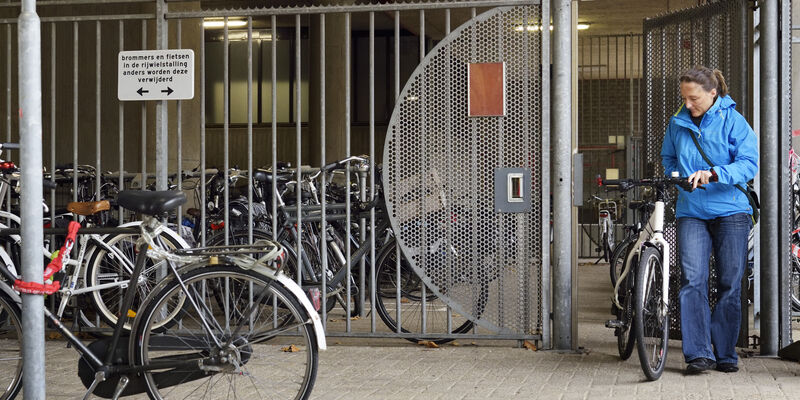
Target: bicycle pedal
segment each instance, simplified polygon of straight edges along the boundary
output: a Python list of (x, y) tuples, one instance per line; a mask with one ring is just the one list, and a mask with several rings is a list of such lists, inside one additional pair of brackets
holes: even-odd
[(616, 329), (618, 328), (622, 328), (624, 325), (622, 321), (618, 320), (607, 320), (604, 325), (608, 328)]

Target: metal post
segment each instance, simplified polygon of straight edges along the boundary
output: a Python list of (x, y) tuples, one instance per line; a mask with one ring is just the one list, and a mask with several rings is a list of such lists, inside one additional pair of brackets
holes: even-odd
[[(547, 34), (548, 30), (540, 30), (541, 40), (542, 100), (541, 121), (542, 142), (541, 147), (542, 194), (541, 198), (542, 226), (542, 235), (543, 241), (542, 250), (541, 279), (542, 283), (541, 287), (542, 323), (542, 344), (545, 349), (550, 349), (552, 345), (550, 313), (551, 307), (551, 253), (549, 244), (550, 230), (550, 222), (549, 218), (551, 178), (550, 162), (551, 156), (549, 149), (551, 144), (550, 137), (551, 95), (550, 65), (551, 59), (551, 35)], [(542, 13), (539, 27), (546, 26), (550, 20), (550, 1), (542, 1)]]
[[(326, 75), (326, 58), (325, 54), (326, 48), (326, 27), (325, 14), (321, 14), (319, 18), (320, 40), (320, 51), (319, 56), (320, 74), (319, 78), (320, 92), (320, 166), (326, 165)], [(322, 248), (321, 255), (323, 272), (328, 270), (328, 259), (327, 257), (328, 249), (326, 208), (327, 204), (326, 174), (324, 172), (321, 176), (321, 226), (320, 231)], [(322, 274), (322, 305), (321, 309), (323, 325), (327, 330), (327, 274)]]
[(102, 74), (101, 51), (101, 26), (100, 21), (95, 21), (96, 35), (96, 78), (95, 93), (96, 97), (95, 134), (95, 200), (101, 200), (100, 196), (101, 184), (101, 155), (102, 151), (101, 138), (101, 78)]
[[(22, 247), (22, 269), (23, 281), (42, 283), (41, 250), (43, 243), (43, 230), (41, 222), (43, 218), (42, 200), (42, 127), (41, 56), (40, 19), (36, 12), (36, 0), (23, 0), (21, 6), (21, 11), (18, 21), (18, 68), (20, 117), (21, 169), (22, 190), (21, 197), (22, 237), (26, 245)], [(22, 326), (25, 337), (23, 341), (23, 384), (26, 399), (45, 399), (44, 309), (44, 296), (38, 295), (22, 294)]]
[(782, 348), (792, 343), (790, 290), (792, 280), (791, 267), (791, 257), (789, 250), (791, 245), (789, 234), (794, 229), (792, 217), (792, 195), (790, 191), (791, 179), (791, 173), (788, 156), (791, 145), (791, 82), (791, 0), (782, 0), (780, 11), (780, 49), (778, 53), (780, 58), (779, 109), (778, 148), (777, 155), (778, 159), (779, 183), (776, 193), (779, 199), (778, 240), (777, 245), (778, 253), (779, 311), (778, 332), (779, 336), (778, 347)]
[(571, 4), (571, 0), (553, 0), (553, 74), (552, 122), (553, 198), (553, 223), (554, 231), (553, 254), (553, 307), (554, 315), (553, 336), (555, 348), (562, 351), (574, 348), (572, 333), (572, 270), (571, 261), (572, 245), (571, 240), (572, 236), (571, 217), (572, 207), (571, 184), (571, 119)]
[[(155, 149), (156, 163), (156, 190), (167, 190), (168, 185), (168, 104), (166, 100), (160, 100), (156, 102), (156, 130), (155, 137), (156, 145)], [(164, 15), (167, 9), (165, 0), (156, 0), (156, 49), (160, 50), (168, 48), (168, 22)]]
[(772, 356), (777, 354), (779, 338), (779, 292), (778, 288), (779, 242), (779, 211), (778, 173), (780, 165), (778, 158), (778, 87), (778, 45), (777, 41), (778, 13), (777, 2), (768, 1), (761, 3), (760, 28), (761, 51), (760, 56), (760, 85), (761, 89), (760, 104), (760, 125), (761, 145), (760, 149), (761, 205), (761, 307), (762, 311), (761, 328), (761, 354)]

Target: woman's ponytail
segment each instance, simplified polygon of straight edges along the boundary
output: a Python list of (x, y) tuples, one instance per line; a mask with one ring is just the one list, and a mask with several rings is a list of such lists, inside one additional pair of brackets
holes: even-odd
[(717, 69), (713, 69), (713, 73), (717, 81), (717, 91), (719, 96), (724, 96), (728, 94), (728, 87), (726, 83), (725, 79), (721, 71)]

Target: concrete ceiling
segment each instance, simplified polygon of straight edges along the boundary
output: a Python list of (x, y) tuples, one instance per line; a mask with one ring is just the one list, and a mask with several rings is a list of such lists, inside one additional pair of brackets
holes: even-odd
[[(707, 0), (580, 0), (575, 2), (578, 8), (578, 16), (579, 22), (590, 24), (590, 29), (580, 32), (581, 35), (607, 35), (633, 33), (641, 33), (643, 18), (652, 17), (671, 11), (703, 4)], [(201, 2), (204, 9), (215, 9), (284, 6), (321, 5), (358, 3), (361, 1), (345, 0), (314, 0), (299, 1), (277, 0), (207, 0)], [(439, 41), (445, 35), (444, 10), (428, 10), (426, 14), (426, 36)], [(419, 30), (419, 12), (402, 12), (401, 17), (401, 27), (416, 34)], [(470, 18), (470, 9), (453, 9), (451, 13), (451, 26), (454, 28)], [(393, 12), (376, 16), (376, 29), (393, 30)], [(353, 30), (367, 30), (367, 17), (362, 14), (353, 14)], [(293, 26), (293, 18), (281, 18), (281, 25)], [(379, 3), (394, 2), (389, 0), (383, 0)], [(303, 25), (309, 20), (303, 17)], [(478, 9), (478, 14), (484, 10)]]
[(581, 31), (581, 35), (587, 34), (592, 35), (607, 35), (631, 33), (642, 33), (642, 22), (644, 18), (653, 17), (665, 13), (706, 3), (704, 0), (581, 0), (577, 2), (578, 8), (579, 22), (590, 23), (590, 28), (585, 31)]

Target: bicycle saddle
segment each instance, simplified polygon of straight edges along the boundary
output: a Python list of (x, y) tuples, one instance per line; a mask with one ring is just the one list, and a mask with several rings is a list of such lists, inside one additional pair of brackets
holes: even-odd
[(268, 176), (272, 177), (271, 176), (271, 174), (267, 175), (269, 174), (265, 171), (261, 170), (255, 170), (253, 173), (253, 179), (259, 182), (267, 182), (268, 180)]
[(126, 190), (119, 193), (117, 202), (122, 207), (135, 212), (147, 215), (159, 215), (168, 211), (176, 208), (186, 202), (186, 197), (183, 192), (171, 191), (153, 191), (131, 190)]
[(111, 209), (110, 202), (106, 200), (101, 201), (91, 202), (71, 202), (67, 204), (67, 210), (72, 213), (85, 216), (97, 214), (97, 213)]

